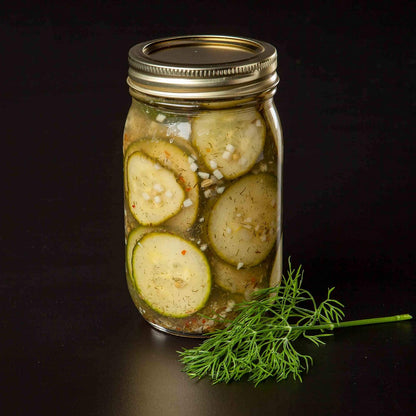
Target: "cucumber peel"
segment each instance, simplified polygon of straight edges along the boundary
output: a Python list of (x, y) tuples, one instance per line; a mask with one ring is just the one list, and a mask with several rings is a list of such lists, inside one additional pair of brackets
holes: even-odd
[(153, 232), (145, 235), (134, 247), (132, 255), (132, 272), (135, 283), (140, 296), (152, 309), (164, 316), (180, 318), (191, 315), (204, 307), (209, 297), (211, 289), (211, 273), (209, 265), (205, 256), (198, 247), (181, 237), (168, 233)]
[(130, 231), (130, 232), (127, 238), (126, 249), (126, 265), (129, 278), (134, 282), (132, 270), (132, 256), (134, 248), (141, 238), (148, 233), (152, 232), (157, 231), (157, 228), (151, 227), (140, 226)]

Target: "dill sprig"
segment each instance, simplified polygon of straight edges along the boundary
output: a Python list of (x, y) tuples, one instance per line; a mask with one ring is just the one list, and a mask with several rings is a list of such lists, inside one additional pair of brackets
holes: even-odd
[(238, 315), (234, 320), (224, 322), (227, 327), (214, 332), (197, 347), (180, 351), (180, 360), (184, 366), (184, 371), (192, 378), (209, 377), (214, 383), (237, 381), (245, 377), (256, 386), (271, 376), (278, 382), (291, 376), (296, 380), (302, 381), (302, 373), (308, 371), (313, 362), (312, 356), (300, 353), (293, 344), (301, 336), (318, 346), (325, 343), (323, 339), (333, 334), (324, 331), (331, 331), (336, 328), (364, 325), (412, 319), (410, 315), (399, 315), (387, 317), (341, 322), (344, 316), (343, 305), (331, 297), (334, 288), (329, 289), (325, 300), (318, 304), (310, 292), (302, 288), (303, 274), (302, 265), (293, 270), (290, 260), (287, 276), (283, 276), (279, 286), (256, 291), (252, 299), (237, 305)]

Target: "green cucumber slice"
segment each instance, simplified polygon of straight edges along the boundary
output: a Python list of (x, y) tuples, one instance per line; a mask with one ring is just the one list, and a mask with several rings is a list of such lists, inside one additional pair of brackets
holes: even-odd
[(187, 116), (182, 114), (164, 113), (155, 107), (151, 107), (141, 103), (137, 100), (133, 100), (127, 116), (123, 137), (123, 149), (125, 149), (133, 142), (144, 138), (153, 139), (167, 139), (189, 146), (189, 141), (191, 128), (191, 124)]
[(268, 282), (267, 275), (268, 269), (268, 265), (264, 262), (257, 266), (245, 269), (244, 268), (238, 269), (233, 265), (227, 263), (216, 257), (212, 257), (211, 262), (212, 272), (214, 281), (218, 286), (227, 291), (232, 293), (241, 294), (248, 298), (253, 291), (267, 286)]
[[(199, 205), (199, 197), (198, 176), (190, 167), (189, 156), (179, 147), (166, 141), (160, 140), (155, 141), (151, 140), (142, 140), (134, 142), (130, 145), (126, 152), (125, 159), (128, 159), (130, 154), (139, 151), (154, 159), (162, 166), (175, 173), (176, 181), (185, 189), (185, 199), (187, 202), (176, 215), (168, 220), (165, 225), (169, 226), (176, 231), (185, 231), (192, 226), (196, 219)], [(126, 188), (128, 188), (128, 184), (125, 184)]]
[(208, 168), (213, 172), (218, 169), (226, 179), (234, 179), (248, 172), (253, 167), (260, 155), (264, 146), (266, 130), (265, 123), (259, 112), (254, 109), (236, 109), (231, 110), (227, 110), (204, 112), (194, 119), (192, 125), (192, 142), (199, 152)]
[(220, 197), (216, 202), (211, 212), (208, 222), (208, 236), (212, 247), (219, 257), (229, 263), (242, 268), (255, 266), (263, 261), (272, 249), (276, 241), (277, 229), (277, 182), (274, 176), (267, 174), (247, 175), (231, 185)]
[(127, 239), (126, 248), (126, 265), (129, 277), (134, 283), (132, 271), (132, 256), (134, 248), (143, 236), (151, 232), (157, 231), (157, 228), (151, 227), (139, 226), (131, 231), (128, 235)]
[(165, 316), (174, 317), (186, 317), (200, 310), (206, 303), (209, 297), (211, 289), (211, 274), (209, 265), (205, 256), (196, 246), (186, 240), (172, 234), (155, 232), (146, 234), (134, 248), (132, 256), (132, 273), (140, 296), (153, 310)]
[(160, 224), (172, 217), (180, 211), (185, 198), (185, 193), (183, 189), (177, 182), (174, 173), (167, 169), (160, 166), (157, 162), (141, 152), (135, 152), (128, 157), (126, 171), (128, 190), (128, 202), (131, 213), (138, 222), (143, 225), (155, 225)]

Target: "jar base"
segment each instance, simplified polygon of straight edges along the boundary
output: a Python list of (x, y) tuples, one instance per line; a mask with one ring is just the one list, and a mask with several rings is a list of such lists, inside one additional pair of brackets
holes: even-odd
[(203, 339), (209, 337), (209, 334), (188, 333), (185, 333), (180, 331), (176, 331), (169, 329), (163, 327), (151, 322), (146, 320), (152, 327), (161, 332), (179, 337), (188, 338)]

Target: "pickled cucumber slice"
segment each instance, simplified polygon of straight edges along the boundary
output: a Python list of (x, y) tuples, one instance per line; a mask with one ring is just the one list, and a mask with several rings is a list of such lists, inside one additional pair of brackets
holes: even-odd
[(135, 152), (129, 156), (126, 169), (128, 192), (128, 201), (130, 210), (135, 219), (142, 225), (156, 225), (162, 223), (179, 212), (185, 199), (185, 193), (183, 189), (177, 182), (174, 173), (167, 169), (160, 166), (157, 162), (140, 152)]
[(195, 245), (177, 236), (167, 233), (155, 233), (146, 234), (134, 248), (132, 258), (132, 271), (138, 292), (142, 298), (152, 309), (165, 316), (174, 317), (183, 317), (191, 315), (204, 307), (210, 294), (211, 286), (211, 271), (205, 256)]
[(209, 217), (208, 228), (208, 236), (212, 246), (217, 255), (227, 262), (240, 268), (251, 267), (261, 263), (269, 253), (276, 242), (277, 228), (277, 182), (274, 176), (267, 174), (247, 175), (233, 184), (224, 192), (216, 202)]
[(172, 140), (186, 147), (191, 147), (189, 142), (191, 130), (191, 124), (188, 117), (184, 114), (168, 112), (162, 112), (158, 108), (146, 105), (136, 100), (133, 100), (126, 119), (123, 138), (123, 147), (124, 151), (132, 142), (145, 138), (152, 139), (159, 139)]
[(142, 107), (136, 103), (138, 102), (134, 100), (128, 113), (125, 124), (123, 138), (123, 149), (125, 150), (133, 142), (144, 137), (150, 138), (157, 137), (163, 137), (167, 136), (167, 127), (164, 125), (156, 122), (149, 118)]
[(182, 206), (180, 211), (172, 218), (167, 221), (166, 225), (177, 231), (184, 231), (191, 227), (195, 221), (197, 216), (199, 204), (199, 197), (198, 176), (191, 168), (188, 155), (179, 147), (166, 141), (160, 140), (156, 141), (150, 140), (140, 140), (130, 145), (126, 152), (125, 158), (128, 158), (130, 154), (139, 151), (154, 159), (159, 164), (175, 173), (177, 182), (185, 189), (185, 199), (186, 203)]
[(157, 231), (157, 228), (151, 227), (139, 226), (131, 231), (127, 237), (126, 252), (126, 265), (129, 276), (134, 283), (133, 279), (132, 268), (132, 255), (134, 248), (143, 236), (151, 232)]
[(262, 151), (264, 145), (266, 129), (264, 121), (259, 113), (255, 109), (240, 110), (232, 110), (212, 111), (203, 113), (194, 119), (192, 125), (192, 141), (194, 145), (198, 150), (208, 168), (212, 171), (218, 169), (226, 179), (234, 179), (246, 173), (253, 167)]
[(268, 265), (264, 262), (257, 266), (246, 269), (242, 268), (238, 269), (233, 265), (227, 263), (216, 257), (211, 258), (211, 264), (213, 277), (216, 284), (228, 292), (245, 295), (246, 299), (256, 289), (267, 286), (267, 280)]

